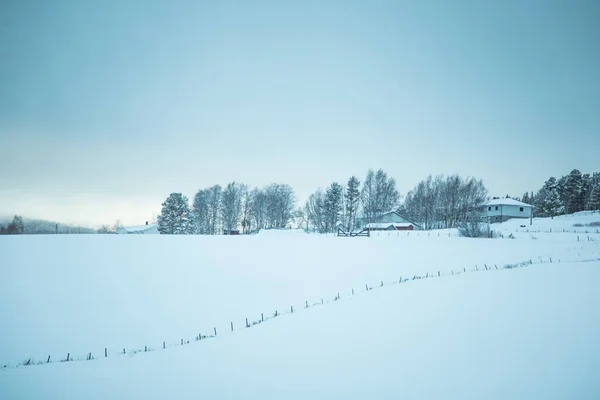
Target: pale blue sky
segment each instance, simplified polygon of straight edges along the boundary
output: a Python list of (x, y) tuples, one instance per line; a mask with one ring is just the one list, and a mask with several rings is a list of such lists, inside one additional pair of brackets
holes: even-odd
[(130, 225), (148, 220), (172, 190), (192, 197), (198, 189), (235, 180), (258, 186), (278, 181), (292, 185), (302, 203), (315, 188), (356, 175), (362, 180), (368, 168), (382, 168), (395, 178), (403, 195), (428, 174), (455, 173), (483, 178), (492, 195), (517, 195), (539, 188), (550, 175), (562, 175), (577, 167), (585, 172), (600, 171), (600, 2), (596, 1), (188, 1), (2, 1), (0, 8), (0, 214), (14, 214), (88, 224), (112, 223), (118, 218)]

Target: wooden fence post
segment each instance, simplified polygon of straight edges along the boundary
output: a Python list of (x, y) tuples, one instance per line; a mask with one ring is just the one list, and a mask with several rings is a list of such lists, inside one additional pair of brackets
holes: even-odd
[(50, 363), (50, 356), (49, 354), (47, 361), (47, 363)]
[(231, 322), (231, 331), (233, 331), (234, 327), (233, 326), (233, 322)]
[(163, 349), (166, 349), (166, 344), (164, 340), (163, 343)]
[(125, 348), (123, 348), (123, 354), (126, 354)]
[(352, 289), (352, 295), (354, 295), (354, 289)]
[(248, 328), (249, 327), (248, 318), (246, 318), (246, 327)]
[(67, 359), (66, 360), (67, 362), (70, 361), (70, 353), (67, 354)]
[(290, 308), (292, 314), (294, 312), (293, 309), (293, 304)]
[(214, 328), (214, 332), (215, 338), (217, 335), (217, 331), (215, 326)]
[(144, 352), (147, 352), (147, 346), (145, 346), (145, 348)]
[(107, 348), (105, 348), (105, 359), (107, 356)]
[(440, 277), (440, 271), (438, 271), (438, 277)]
[(264, 322), (264, 315), (265, 314), (261, 313), (261, 322)]

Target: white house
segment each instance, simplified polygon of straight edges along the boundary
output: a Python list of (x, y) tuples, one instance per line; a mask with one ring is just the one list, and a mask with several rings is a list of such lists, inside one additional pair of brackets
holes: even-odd
[(485, 215), (490, 223), (503, 222), (513, 218), (530, 218), (532, 215), (532, 206), (528, 204), (509, 198), (504, 198), (502, 199), (494, 199), (485, 203), (483, 211)]
[(157, 223), (148, 225), (147, 221), (145, 225), (136, 226), (122, 227), (117, 230), (117, 234), (159, 234), (158, 227)]

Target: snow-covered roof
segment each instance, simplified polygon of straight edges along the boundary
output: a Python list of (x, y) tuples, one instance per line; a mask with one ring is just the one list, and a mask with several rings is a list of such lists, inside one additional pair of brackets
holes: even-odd
[(491, 200), (485, 203), (485, 205), (505, 205), (526, 206), (531, 207), (531, 205), (526, 203), (521, 202), (510, 198), (500, 198), (502, 199), (497, 199)]
[(157, 227), (157, 224), (152, 224), (148, 225), (144, 225), (123, 227), (120, 228), (128, 232), (136, 232), (143, 231), (149, 229), (153, 229), (151, 228)]
[(416, 224), (410, 223), (394, 223), (392, 224), (396, 227), (406, 227), (413, 226)]
[(365, 228), (376, 229), (385, 229), (391, 226), (396, 227), (405, 227), (414, 226), (414, 224), (410, 223), (393, 223), (389, 222), (391, 223), (368, 223), (365, 227)]

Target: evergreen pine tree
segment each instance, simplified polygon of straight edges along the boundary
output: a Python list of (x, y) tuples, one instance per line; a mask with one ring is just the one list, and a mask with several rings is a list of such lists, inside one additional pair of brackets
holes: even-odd
[(25, 229), (25, 228), (22, 216), (15, 215), (13, 219), (13, 223), (15, 227), (15, 233), (18, 234), (23, 234)]
[(582, 201), (581, 208), (583, 210), (587, 209), (588, 204), (591, 197), (591, 193), (593, 188), (593, 181), (592, 176), (588, 173), (582, 175), (582, 179), (581, 200)]
[(567, 214), (575, 213), (584, 209), (584, 205), (583, 180), (582, 175), (580, 171), (574, 168), (566, 178), (564, 190), (565, 194), (564, 196), (565, 206), (565, 210)]
[(339, 221), (340, 215), (343, 209), (343, 191), (342, 186), (335, 182), (326, 190), (325, 199), (325, 205), (326, 227), (326, 231), (333, 231), (338, 221)]
[(590, 198), (588, 202), (588, 207), (587, 205), (588, 210), (600, 210), (600, 184), (596, 184), (592, 189)]
[(360, 196), (359, 186), (360, 184), (359, 180), (353, 175), (348, 181), (346, 191), (346, 203), (347, 225), (347, 230), (350, 231), (354, 228)]
[(540, 208), (542, 216), (549, 216), (553, 218), (555, 216), (561, 214), (564, 210), (559, 194), (558, 189), (558, 184), (557, 180), (553, 176), (547, 180), (539, 193), (538, 198), (539, 210)]
[(194, 232), (194, 220), (189, 206), (187, 197), (182, 195), (181, 193), (171, 193), (162, 205), (161, 215), (158, 216), (158, 229), (161, 234), (190, 234)]

